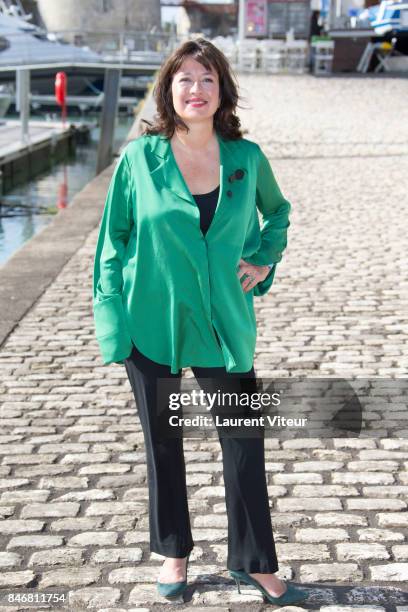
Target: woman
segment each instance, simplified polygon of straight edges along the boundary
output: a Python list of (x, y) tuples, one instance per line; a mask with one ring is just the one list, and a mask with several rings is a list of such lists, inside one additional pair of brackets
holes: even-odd
[[(181, 594), (186, 587), (188, 557), (193, 547), (188, 509), (182, 437), (171, 437), (160, 418), (169, 405), (159, 399), (157, 381), (166, 381), (168, 393), (179, 390), (182, 367), (190, 367), (202, 390), (240, 391), (245, 386), (255, 388), (254, 353), (257, 331), (252, 297), (265, 294), (272, 284), (276, 266), (285, 248), (290, 204), (281, 193), (265, 155), (257, 144), (242, 138), (239, 119), (235, 114), (238, 99), (237, 88), (225, 56), (207, 40), (187, 41), (170, 56), (160, 70), (155, 90), (157, 113), (154, 124), (146, 128), (144, 134), (126, 146), (117, 163), (106, 200), (95, 257), (94, 278), (94, 311), (96, 334), (104, 363), (124, 363), (137, 405), (146, 445), (149, 497), (150, 550), (166, 557), (157, 582), (159, 593), (168, 597)], [(240, 581), (256, 586), (272, 604), (288, 604), (303, 600), (307, 594), (275, 576), (278, 566), (271, 524), (265, 472), (263, 436), (220, 437), (222, 451), (228, 525), (228, 567), (239, 588)], [(260, 230), (257, 209), (263, 214), (263, 226)], [(210, 411), (215, 416), (222, 408), (215, 404)]]

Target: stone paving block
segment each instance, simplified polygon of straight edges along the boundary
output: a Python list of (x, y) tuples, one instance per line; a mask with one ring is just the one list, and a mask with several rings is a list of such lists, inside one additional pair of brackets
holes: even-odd
[(299, 528), (296, 533), (296, 540), (300, 542), (304, 542), (313, 543), (317, 542), (340, 541), (348, 540), (350, 536), (346, 530), (341, 528)]
[(281, 512), (309, 511), (336, 510), (342, 510), (342, 506), (341, 501), (337, 498), (283, 498), (276, 501), (277, 509)]
[(25, 478), (22, 478), (18, 479), (1, 479), (0, 482), (0, 489), (9, 488), (11, 488), (16, 487), (14, 488), (25, 486), (30, 484), (30, 480)]
[(68, 592), (68, 599), (69, 605), (74, 609), (82, 607), (85, 609), (99, 608), (108, 606), (115, 607), (115, 603), (118, 602), (121, 596), (121, 591), (117, 588), (105, 587), (99, 586), (101, 587), (91, 587), (79, 589)]
[(22, 564), (23, 560), (23, 556), (17, 553), (13, 552), (0, 552), (0, 568), (18, 567)]
[(25, 548), (35, 547), (48, 548), (52, 548), (56, 546), (62, 546), (64, 543), (64, 539), (59, 536), (54, 536), (45, 534), (43, 535), (35, 535), (17, 536), (10, 539), (7, 545), (7, 549), (12, 548)]
[[(103, 609), (99, 609), (98, 612), (126, 612), (128, 611), (124, 608), (101, 608)], [(138, 608), (136, 609), (140, 612), (140, 610), (144, 610), (147, 612), (149, 612), (149, 609), (145, 608)]]
[(102, 531), (100, 532), (85, 532), (74, 535), (67, 539), (67, 546), (92, 546), (94, 545), (99, 546), (111, 546), (117, 544), (119, 534), (115, 532)]
[(358, 529), (357, 532), (360, 541), (372, 542), (393, 541), (404, 541), (404, 534), (398, 531), (394, 531), (385, 529), (375, 528), (369, 528), (365, 529)]
[(398, 449), (403, 449), (408, 450), (408, 440), (403, 438), (397, 439), (390, 439), (386, 438), (381, 440), (380, 441), (381, 446), (385, 449), (389, 450)]
[(320, 612), (386, 612), (386, 609), (381, 606), (323, 606), (320, 608)]
[(350, 525), (368, 525), (368, 518), (359, 514), (335, 513), (328, 513), (318, 513), (314, 516), (314, 520), (319, 527), (327, 526), (328, 527), (335, 527), (339, 525), (343, 526)]
[(186, 477), (187, 486), (197, 486), (210, 485), (213, 481), (213, 476), (214, 475), (201, 473), (202, 474), (187, 474)]
[(284, 440), (282, 443), (282, 449), (308, 449), (325, 448), (325, 441), (318, 438), (314, 438), (312, 439), (302, 439)]
[(344, 466), (343, 462), (335, 461), (297, 461), (293, 466), (295, 472), (311, 471), (312, 472), (333, 471), (341, 469)]
[(21, 513), (21, 518), (42, 517), (75, 517), (79, 512), (81, 506), (77, 503), (64, 502), (29, 504), (23, 507)]
[(133, 487), (125, 491), (123, 495), (123, 501), (139, 501), (146, 500), (147, 504), (148, 496), (148, 489), (144, 486), (140, 486), (138, 487)]
[(311, 545), (307, 544), (301, 544), (297, 543), (278, 543), (276, 546), (278, 557), (281, 561), (304, 560), (314, 560), (316, 561), (330, 559), (330, 551), (326, 545), (316, 544)]
[(323, 478), (321, 474), (317, 473), (302, 473), (286, 474), (282, 473), (273, 475), (273, 482), (276, 484), (290, 485), (291, 484), (322, 484)]
[(372, 566), (370, 567), (371, 577), (372, 581), (387, 581), (385, 582), (394, 581), (404, 583), (406, 584), (408, 580), (408, 563), (387, 563), (389, 564)]
[(86, 516), (101, 516), (117, 514), (142, 513), (145, 511), (145, 507), (143, 503), (125, 501), (127, 502), (114, 502), (92, 503), (86, 510)]
[(332, 475), (332, 482), (342, 484), (371, 484), (386, 485), (393, 484), (395, 481), (393, 475), (389, 473), (371, 472), (334, 472)]
[(226, 563), (227, 555), (227, 544), (211, 544), (210, 546), (210, 550), (214, 552), (216, 556), (216, 560), (220, 563), (224, 564)]
[(362, 490), (364, 496), (371, 497), (396, 497), (406, 499), (408, 499), (408, 486), (396, 485), (398, 486), (384, 486), (380, 487), (376, 486), (363, 487)]
[(43, 550), (35, 552), (31, 555), (28, 561), (28, 566), (32, 567), (39, 566), (56, 566), (60, 565), (65, 566), (69, 566), (82, 565), (84, 561), (84, 549), (68, 549), (60, 548), (62, 549), (50, 550)]
[(334, 448), (339, 449), (349, 448), (354, 449), (372, 449), (376, 448), (376, 440), (367, 439), (351, 438), (346, 439), (340, 438), (334, 438), (333, 441)]
[(373, 460), (377, 461), (384, 460), (408, 460), (408, 449), (406, 452), (402, 451), (398, 451), (384, 450), (377, 449), (375, 450), (364, 450), (360, 451), (359, 456), (361, 460)]
[(304, 525), (312, 522), (312, 516), (305, 514), (301, 513), (289, 512), (272, 512), (271, 516), (272, 524), (276, 527), (291, 527), (299, 525)]
[(65, 519), (60, 519), (54, 520), (49, 523), (49, 530), (53, 532), (68, 531), (88, 531), (94, 529), (98, 529), (102, 526), (104, 521), (102, 517), (100, 518), (76, 517)]
[(34, 447), (32, 444), (7, 444), (0, 447), (0, 455), (11, 455), (15, 454), (20, 455), (30, 455), (33, 453)]
[(243, 606), (242, 607), (258, 603), (259, 604), (263, 603), (263, 599), (260, 592), (248, 586), (241, 586), (241, 594), (239, 594), (235, 586), (225, 585), (220, 586), (218, 585), (211, 585), (211, 588), (201, 589), (197, 588), (193, 593), (191, 602), (193, 607), (202, 605), (206, 606), (227, 605)]
[(324, 497), (340, 497), (355, 496), (359, 494), (358, 490), (354, 486), (331, 485), (295, 485), (292, 491), (292, 495), (305, 498), (308, 497), (313, 497), (315, 498), (319, 496)]
[(136, 522), (139, 528), (139, 525), (143, 525), (147, 518), (146, 516), (141, 516), (139, 517), (123, 515), (119, 515), (117, 516), (113, 516), (110, 520), (105, 523), (107, 530), (118, 532), (122, 532), (128, 530), (135, 529)]
[[(226, 507), (225, 500), (224, 502), (216, 503), (215, 502), (212, 506), (212, 511), (215, 513), (225, 513), (226, 511)], [(190, 503), (189, 506), (190, 508)]]
[(3, 519), (7, 517), (11, 516), (15, 513), (16, 507), (16, 506), (9, 505), (7, 506), (0, 506), (0, 518)]
[(396, 472), (398, 468), (398, 461), (381, 461), (348, 461), (347, 468), (352, 471), (361, 472)]
[[(130, 591), (128, 599), (128, 605), (136, 605), (140, 604), (142, 605), (151, 606), (155, 604), (161, 604), (166, 603), (166, 600), (160, 596), (157, 592), (156, 586), (151, 584), (139, 584)], [(120, 590), (114, 589), (117, 590), (119, 594)]]
[(129, 487), (145, 483), (146, 481), (146, 472), (144, 468), (142, 472), (132, 472), (132, 474), (110, 476), (106, 476), (99, 479), (98, 480), (97, 486), (103, 489), (115, 487), (115, 488), (122, 487)]
[(384, 527), (408, 527), (408, 514), (406, 513), (388, 512), (390, 513), (380, 513), (376, 515), (378, 521), (378, 525)]
[(215, 541), (222, 540), (227, 538), (227, 533), (226, 529), (219, 529), (213, 528), (209, 529), (199, 528), (194, 528), (194, 540), (201, 542), (208, 540), (210, 542)]
[(407, 508), (407, 504), (403, 500), (395, 499), (382, 499), (370, 498), (364, 499), (348, 499), (345, 501), (347, 509), (352, 510), (361, 510), (365, 511), (376, 510), (402, 510)]
[(196, 491), (192, 494), (193, 499), (196, 498), (220, 497), (225, 497), (225, 491), (224, 486), (213, 486), (209, 487), (201, 487)]
[(86, 474), (90, 475), (97, 474), (104, 474), (108, 473), (117, 474), (121, 474), (130, 471), (131, 467), (130, 465), (123, 464), (117, 463), (119, 464), (112, 464), (112, 463), (108, 465), (104, 464), (98, 465), (93, 464), (79, 469), (78, 472), (81, 474)]
[(70, 587), (75, 586), (80, 586), (92, 584), (98, 581), (101, 576), (101, 572), (99, 568), (85, 567), (76, 568), (72, 567), (67, 567), (65, 568), (46, 571), (41, 574), (41, 578), (39, 582), (39, 589), (46, 589), (55, 586), (66, 586)]
[(50, 460), (50, 462), (55, 459), (49, 459), (49, 458), (53, 456), (47, 456), (45, 459), (43, 454), (38, 461), (36, 456), (32, 457), (32, 466), (25, 465), (21, 467), (15, 467), (14, 470), (15, 475), (21, 475), (25, 474), (33, 477), (42, 476), (45, 474), (51, 475), (55, 475), (71, 473), (73, 468), (69, 465), (53, 465), (50, 463), (45, 463), (46, 459)]
[(40, 502), (45, 502), (49, 498), (50, 494), (50, 490), (22, 490), (18, 491), (16, 490), (14, 491), (6, 491), (1, 494), (0, 499), (1, 503), (17, 503)]
[(29, 570), (21, 570), (23, 571), (4, 572), (0, 573), (0, 587), (5, 588), (17, 587), (26, 588), (30, 587), (33, 583), (35, 579), (36, 575), (33, 571)]
[(63, 464), (79, 464), (98, 463), (109, 462), (110, 457), (109, 453), (88, 453), (84, 452), (82, 453), (76, 453), (78, 454), (70, 453), (66, 454), (61, 460)]
[(196, 516), (193, 523), (194, 527), (208, 527), (227, 528), (227, 514), (220, 514), (218, 515), (208, 515)]
[[(156, 583), (158, 571), (156, 567), (150, 567), (141, 565), (137, 567), (129, 566), (110, 570), (108, 576), (108, 582), (111, 584), (118, 584), (123, 583), (127, 584), (150, 583)], [(191, 573), (189, 569), (189, 575), (191, 579)]]
[(136, 544), (145, 543), (149, 543), (149, 533), (147, 529), (142, 531), (134, 531), (126, 532), (122, 534), (122, 538), (123, 544), (127, 546)]
[(347, 543), (346, 543), (335, 544), (338, 561), (349, 561), (365, 559), (377, 559), (379, 560), (391, 558), (384, 545), (378, 544)]
[(114, 563), (123, 562), (131, 562), (138, 563), (142, 560), (143, 552), (139, 546), (134, 548), (105, 548), (95, 551), (91, 557), (91, 563), (96, 564)]
[(87, 488), (89, 482), (87, 478), (82, 477), (69, 476), (64, 477), (45, 477), (40, 480), (39, 485), (41, 488), (56, 489), (82, 489)]
[[(202, 546), (195, 545), (190, 554), (190, 562), (201, 561), (203, 557), (204, 553)], [(164, 555), (159, 555), (158, 553), (150, 552), (148, 555), (149, 559), (153, 561), (158, 561), (162, 563), (164, 559)], [(208, 548), (210, 549), (225, 546), (223, 545), (214, 545)]]
[(408, 544), (404, 544), (406, 545), (397, 545), (392, 547), (393, 557), (394, 555), (395, 560), (399, 561), (400, 560), (408, 560)]
[(322, 564), (304, 565), (300, 566), (300, 577), (303, 582), (337, 581), (341, 583), (344, 582), (352, 582), (361, 581), (363, 578), (363, 574), (356, 563), (333, 563)]
[(211, 607), (207, 606), (203, 608), (201, 607), (194, 607), (194, 612), (229, 612), (230, 608), (224, 607)]

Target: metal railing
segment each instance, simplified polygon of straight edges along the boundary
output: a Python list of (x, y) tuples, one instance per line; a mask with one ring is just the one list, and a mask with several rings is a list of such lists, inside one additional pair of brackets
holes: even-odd
[(27, 13), (24, 8), (20, 0), (0, 0), (0, 14), (4, 14), (11, 17), (16, 17), (28, 21), (31, 19), (32, 15), (31, 13)]
[(180, 41), (174, 32), (154, 31), (138, 31), (134, 30), (118, 31), (61, 30), (54, 32), (47, 32), (53, 35), (58, 40), (63, 40), (80, 47), (86, 47), (100, 54), (107, 59), (119, 59), (132, 61), (141, 57), (163, 60), (177, 46)]

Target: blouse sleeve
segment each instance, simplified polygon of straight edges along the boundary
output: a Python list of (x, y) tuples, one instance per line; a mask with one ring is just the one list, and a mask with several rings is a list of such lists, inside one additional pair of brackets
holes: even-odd
[(131, 174), (125, 149), (119, 158), (110, 182), (105, 202), (102, 218), (100, 225), (94, 262), (93, 281), (93, 308), (95, 331), (101, 354), (104, 363), (121, 362), (130, 355), (132, 347), (132, 341), (127, 328), (122, 299), (123, 278), (122, 273), (122, 264), (133, 223), (132, 202), (133, 192)]
[(290, 203), (283, 195), (278, 185), (267, 157), (258, 145), (259, 159), (256, 192), (256, 205), (262, 216), (261, 245), (257, 252), (244, 260), (255, 265), (265, 265), (274, 264), (270, 269), (268, 276), (254, 287), (254, 296), (264, 295), (272, 285), (276, 270), (276, 264), (281, 261), (283, 252), (287, 245), (287, 230), (290, 225), (289, 218), (291, 207)]

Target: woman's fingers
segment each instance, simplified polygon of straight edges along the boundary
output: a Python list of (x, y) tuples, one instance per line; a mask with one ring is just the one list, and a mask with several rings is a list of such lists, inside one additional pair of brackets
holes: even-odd
[(241, 284), (244, 291), (247, 292), (254, 288), (258, 283), (265, 279), (268, 274), (270, 270), (268, 266), (257, 266), (249, 263), (242, 259), (240, 259), (238, 277), (241, 279), (242, 276), (246, 275), (246, 277)]
[(241, 285), (245, 293), (246, 292), (250, 291), (253, 287), (257, 286), (255, 285), (259, 282), (258, 280), (254, 280), (251, 278), (246, 278)]

